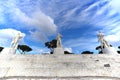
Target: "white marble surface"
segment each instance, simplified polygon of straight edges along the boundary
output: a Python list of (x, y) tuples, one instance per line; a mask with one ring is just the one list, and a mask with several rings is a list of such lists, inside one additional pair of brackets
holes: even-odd
[[(102, 54), (97, 55), (93, 54), (89, 55), (85, 54), (79, 55), (36, 55), (23, 55), (13, 54), (15, 55), (10, 55), (6, 57), (2, 55), (0, 55), (0, 76), (1, 78), (5, 77), (18, 76), (28, 76), (47, 77), (80, 77), (85, 76), (94, 77), (98, 76), (99, 77), (111, 77), (120, 78), (120, 70), (119, 72), (120, 66), (120, 55), (116, 55)], [(105, 67), (106, 64), (108, 64), (111, 66), (109, 67)], [(63, 79), (58, 79), (61, 80)], [(89, 79), (84, 79), (87, 80)], [(103, 79), (106, 80), (108, 79)]]
[(54, 48), (53, 54), (57, 54), (55, 55), (59, 54), (57, 55), (64, 54), (64, 49), (61, 47), (56, 47), (58, 48)]
[(108, 47), (106, 48), (105, 48), (101, 51), (103, 51), (103, 54), (109, 54), (114, 55), (118, 54), (115, 48), (113, 47)]
[(16, 54), (16, 50), (12, 48), (4, 48), (1, 52), (0, 54), (4, 55), (8, 55), (13, 54), (11, 55)]

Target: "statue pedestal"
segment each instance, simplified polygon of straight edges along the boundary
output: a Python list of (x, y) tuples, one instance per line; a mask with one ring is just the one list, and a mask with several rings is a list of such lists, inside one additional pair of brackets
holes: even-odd
[(101, 51), (103, 51), (103, 54), (118, 54), (115, 48), (113, 47), (107, 47), (109, 48), (105, 48)]
[(63, 48), (59, 47), (61, 48), (58, 47), (56, 48), (54, 48), (54, 50), (53, 54), (64, 54), (64, 52)]
[(16, 50), (12, 48), (4, 48), (1, 52), (1, 54), (4, 54), (2, 55), (7, 54), (16, 54)]

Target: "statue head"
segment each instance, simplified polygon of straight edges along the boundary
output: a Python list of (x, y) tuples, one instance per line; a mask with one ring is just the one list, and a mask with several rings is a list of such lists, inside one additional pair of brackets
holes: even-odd
[(23, 34), (19, 32), (17, 35), (18, 38), (19, 36), (19, 39), (24, 37), (24, 35)]

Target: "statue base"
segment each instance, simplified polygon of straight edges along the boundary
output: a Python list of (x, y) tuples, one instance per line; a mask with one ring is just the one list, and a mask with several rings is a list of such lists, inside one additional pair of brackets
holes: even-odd
[(16, 50), (12, 48), (4, 48), (1, 52), (1, 54), (15, 54), (16, 52)]
[(64, 52), (63, 48), (61, 48), (57, 47), (56, 49), (55, 47), (53, 54), (64, 54)]
[(113, 47), (107, 47), (109, 48), (105, 48), (101, 51), (103, 51), (103, 54), (118, 54), (115, 48)]

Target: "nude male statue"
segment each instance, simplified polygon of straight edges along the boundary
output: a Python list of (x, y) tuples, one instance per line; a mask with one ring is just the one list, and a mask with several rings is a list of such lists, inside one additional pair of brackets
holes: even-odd
[(58, 34), (57, 37), (57, 47), (62, 47), (62, 43), (61, 40), (62, 36), (59, 32)]
[(98, 41), (102, 43), (100, 44), (105, 47), (110, 47), (110, 46), (106, 40), (105, 41), (104, 36), (102, 32), (100, 31), (99, 30), (98, 37)]
[(16, 50), (18, 46), (18, 42), (22, 37), (23, 39), (23, 35), (20, 33), (18, 33), (16, 37), (14, 37), (11, 43), (10, 48), (14, 48)]

